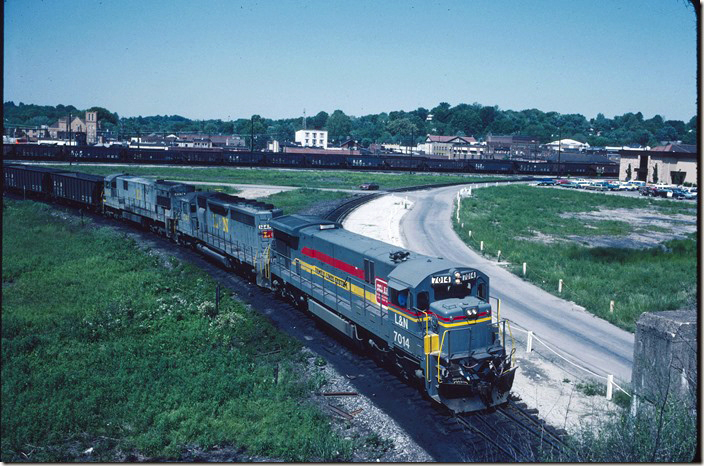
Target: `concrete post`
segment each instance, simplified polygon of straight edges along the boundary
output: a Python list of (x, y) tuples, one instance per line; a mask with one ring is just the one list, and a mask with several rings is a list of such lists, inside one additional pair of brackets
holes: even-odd
[(607, 401), (612, 399), (613, 391), (613, 375), (609, 374), (607, 377), (607, 386), (606, 397)]
[(558, 288), (558, 292), (561, 293), (562, 291), (563, 285), (563, 281), (561, 278), (559, 281)]
[(472, 236), (472, 230), (469, 230), (468, 233), (469, 238), (473, 237)]
[(614, 300), (611, 300), (610, 303), (610, 313), (613, 313), (614, 311)]
[(498, 250), (497, 255), (497, 261), (500, 261), (501, 251), (502, 250)]
[(480, 241), (480, 251), (483, 251), (483, 241)]
[(523, 276), (527, 275), (526, 274), (527, 265), (525, 261), (523, 264)]
[(532, 331), (528, 331), (527, 334), (527, 343), (526, 352), (528, 353), (532, 352), (532, 347), (533, 333)]

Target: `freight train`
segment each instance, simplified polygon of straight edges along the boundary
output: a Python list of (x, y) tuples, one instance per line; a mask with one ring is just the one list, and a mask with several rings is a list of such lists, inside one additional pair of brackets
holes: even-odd
[(347, 231), (338, 223), (310, 216), (286, 215), (272, 205), (215, 192), (199, 192), (189, 185), (120, 174), (102, 177), (33, 166), (7, 164), (3, 166), (5, 190), (74, 205), (133, 223), (195, 249), (229, 269), (240, 271), (257, 284), (291, 301), (304, 312), (309, 312), (337, 331), (352, 344), (362, 347), (393, 367), (405, 378), (419, 385), (429, 397), (456, 412), (472, 412), (503, 404), (507, 401), (514, 377), (513, 350), (507, 351), (505, 321), (498, 318), (489, 302), (490, 278), (479, 270), (446, 260), (419, 254)]
[(179, 148), (166, 150), (129, 148), (118, 146), (107, 147), (87, 146), (49, 146), (30, 144), (3, 144), (3, 160), (52, 161), (153, 164), (268, 167), (367, 170), (417, 171), (444, 172), (514, 174), (557, 176), (565, 175), (589, 177), (602, 176), (608, 178), (618, 177), (619, 164), (613, 162), (597, 163), (565, 162), (561, 163), (490, 159), (444, 159), (421, 156), (397, 155), (356, 155), (341, 151), (335, 154), (260, 152), (239, 151), (218, 149), (193, 149)]

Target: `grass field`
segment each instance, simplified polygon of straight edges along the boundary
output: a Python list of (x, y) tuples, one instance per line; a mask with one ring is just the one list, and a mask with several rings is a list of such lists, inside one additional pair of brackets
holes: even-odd
[[(474, 190), (474, 197), (462, 200), (459, 224), (453, 217), (455, 229), (463, 240), (476, 250), (480, 250), (480, 241), (484, 241), (484, 254), (495, 258), (501, 249), (501, 260), (509, 261), (512, 272), (522, 276), (522, 263), (527, 262), (527, 280), (557, 295), (559, 279), (565, 280), (561, 296), (583, 306), (591, 312), (633, 332), (636, 320), (642, 312), (667, 310), (696, 305), (697, 243), (696, 233), (690, 233), (684, 238), (668, 240), (657, 246), (641, 249), (628, 249), (621, 247), (591, 247), (584, 244), (602, 238), (612, 242), (632, 234), (654, 234), (668, 229), (657, 225), (636, 226), (624, 220), (590, 218), (578, 215), (605, 209), (645, 209), (657, 216), (686, 215), (696, 220), (696, 206), (689, 203), (606, 195), (559, 189), (545, 189), (515, 185)], [(615, 302), (613, 315), (610, 311), (611, 299)], [(564, 242), (569, 236), (577, 239)]]
[(493, 181), (507, 178), (503, 176), (473, 176), (451, 174), (387, 173), (333, 170), (297, 170), (223, 167), (201, 167), (195, 168), (175, 167), (103, 166), (81, 165), (54, 165), (58, 168), (99, 175), (105, 175), (120, 172), (141, 176), (149, 176), (175, 180), (217, 182), (241, 184), (255, 184), (317, 188), (357, 189), (359, 185), (369, 182), (377, 182), (382, 190), (419, 185), (471, 181)]
[[(303, 377), (308, 363), (298, 344), (273, 328), (266, 319), (224, 294), (218, 313), (213, 306), (215, 282), (196, 267), (141, 250), (134, 241), (106, 228), (99, 228), (71, 217), (63, 218), (54, 209), (40, 203), (5, 200), (3, 216), (2, 393), (2, 461), (131, 461), (141, 456), (174, 460), (189, 446), (232, 446), (252, 454), (292, 461), (343, 461), (350, 458), (354, 443), (332, 435), (328, 418), (307, 402), (307, 394), (323, 381)], [(266, 355), (276, 348), (280, 353)]]
[(324, 205), (332, 201), (338, 201), (350, 196), (350, 193), (343, 192), (323, 191), (314, 189), (303, 188), (279, 193), (260, 198), (258, 200), (272, 204), (279, 208), (283, 209), (284, 214), (291, 214), (300, 212), (315, 206)]

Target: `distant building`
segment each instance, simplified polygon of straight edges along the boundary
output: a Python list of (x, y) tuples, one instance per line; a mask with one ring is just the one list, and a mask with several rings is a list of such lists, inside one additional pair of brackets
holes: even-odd
[(72, 137), (78, 137), (82, 140), (82, 136), (76, 136), (79, 134), (85, 134), (85, 143), (90, 144), (95, 144), (102, 141), (102, 137), (99, 134), (99, 130), (102, 128), (96, 112), (86, 112), (86, 116), (85, 120), (77, 116), (72, 118), (70, 124), (68, 122), (69, 117), (61, 117), (58, 121), (47, 128), (50, 139), (62, 139)]
[(491, 158), (532, 159), (537, 158), (539, 143), (538, 139), (532, 136), (510, 135), (493, 135), (489, 134), (486, 139), (485, 157)]
[(473, 158), (483, 153), (483, 146), (477, 142), (474, 137), (456, 136), (427, 135), (424, 144), (421, 145), (420, 150), (430, 155), (441, 156), (453, 159), (460, 159)]
[(546, 144), (545, 147), (552, 151), (581, 151), (589, 149), (590, 147), (589, 143), (584, 143), (571, 139), (562, 139), (560, 140), (554, 141)]
[(328, 143), (328, 132), (324, 130), (315, 130), (303, 129), (295, 132), (295, 142), (299, 144), (303, 147), (313, 147), (327, 149)]
[(649, 150), (621, 150), (619, 180), (626, 180), (629, 167), (631, 172), (631, 179), (651, 183), (655, 182), (654, 175), (657, 171), (657, 181), (662, 183), (679, 185), (685, 182), (697, 184), (698, 180), (698, 151), (696, 145), (672, 144), (664, 146), (659, 146)]
[(270, 152), (280, 152), (281, 148), (280, 143), (276, 140), (272, 140), (267, 143), (267, 150)]

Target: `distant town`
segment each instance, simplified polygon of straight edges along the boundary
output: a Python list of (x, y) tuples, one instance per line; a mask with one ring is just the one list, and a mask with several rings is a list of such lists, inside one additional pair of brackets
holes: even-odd
[[(43, 107), (5, 102), (3, 144), (17, 143), (62, 146), (117, 146), (147, 150), (256, 151), (297, 154), (403, 155), (455, 160), (507, 160), (539, 162), (619, 163), (621, 177), (650, 181), (649, 175), (659, 172), (659, 182), (679, 184), (685, 181), (697, 181), (696, 144), (696, 116), (687, 123), (677, 120), (665, 120), (658, 115), (645, 121), (639, 112), (608, 119), (601, 114), (589, 121), (581, 115), (562, 115), (531, 110), (519, 112), (464, 104), (453, 107), (443, 103), (431, 110), (420, 108), (411, 112), (394, 112), (355, 118), (337, 110), (331, 115), (321, 111), (316, 116), (281, 120), (268, 120), (257, 115), (227, 123), (221, 120), (195, 121), (178, 116), (121, 118), (99, 106), (82, 112), (71, 106)], [(51, 116), (68, 109), (69, 113), (50, 122)], [(502, 129), (518, 129), (510, 134), (495, 132)], [(465, 134), (475, 129), (477, 136)]]

